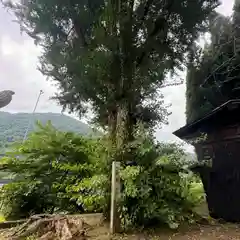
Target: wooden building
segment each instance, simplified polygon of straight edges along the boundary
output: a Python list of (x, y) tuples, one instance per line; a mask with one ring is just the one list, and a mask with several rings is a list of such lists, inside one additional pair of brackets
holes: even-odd
[(240, 222), (240, 100), (231, 100), (215, 109), (204, 117), (175, 131), (173, 134), (184, 140), (191, 141), (195, 148), (199, 161), (207, 161), (208, 165), (201, 165), (194, 170), (199, 172), (203, 182), (207, 198), (210, 215), (214, 218), (221, 218), (227, 221), (236, 222)]

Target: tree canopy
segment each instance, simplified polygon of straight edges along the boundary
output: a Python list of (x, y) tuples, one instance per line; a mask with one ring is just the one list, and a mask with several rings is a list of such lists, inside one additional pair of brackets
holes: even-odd
[[(167, 224), (175, 229), (182, 220), (193, 220), (193, 208), (200, 199), (191, 196), (194, 178), (186, 169), (185, 155), (182, 149), (175, 145), (156, 143), (150, 131), (155, 124), (164, 121), (167, 115), (166, 110), (162, 107), (161, 88), (167, 75), (182, 69), (187, 62), (186, 57), (199, 35), (207, 30), (215, 8), (219, 5), (219, 0), (140, 0), (96, 0), (90, 1), (64, 0), (21, 0), (20, 2), (12, 1), (3, 4), (14, 12), (23, 31), (27, 32), (43, 50), (40, 59), (40, 71), (54, 81), (60, 89), (55, 97), (62, 106), (73, 112), (78, 112), (80, 116), (92, 110), (94, 117), (93, 121), (106, 129), (109, 134), (99, 139), (87, 139), (71, 133), (58, 131), (49, 124), (45, 127), (39, 126), (40, 130), (32, 134), (28, 140), (16, 146), (16, 151), (3, 159), (0, 165), (15, 175), (13, 183), (3, 187), (0, 196), (10, 217), (14, 211), (28, 215), (31, 211), (36, 212), (42, 211), (51, 212), (58, 210), (68, 210), (68, 206), (83, 208), (79, 211), (87, 212), (100, 210), (109, 213), (110, 199), (110, 169), (112, 160), (121, 162), (120, 174), (122, 189), (120, 208), (124, 225), (141, 226), (158, 222)], [(50, 206), (46, 210), (45, 205)]]
[(218, 14), (213, 18), (210, 29), (211, 39), (211, 43), (205, 45), (204, 49), (200, 52), (198, 48), (193, 49), (191, 60), (188, 67), (187, 82), (187, 109), (186, 113), (188, 122), (191, 122), (203, 116), (210, 111), (227, 101), (231, 99), (239, 98), (240, 94), (239, 76), (240, 70), (240, 60), (239, 56), (240, 44), (239, 33), (240, 4), (236, 0), (232, 18)]
[(131, 138), (134, 124), (139, 120), (145, 122), (150, 127), (164, 120), (167, 112), (161, 108), (162, 100), (159, 91), (167, 73), (181, 68), (187, 53), (201, 32), (206, 30), (209, 16), (219, 4), (218, 0), (179, 1), (175, 0), (160, 1), (156, 0), (144, 0), (140, 1), (130, 0), (105, 1), (99, 0), (90, 1), (28, 0), (18, 2), (12, 1), (5, 3), (16, 15), (22, 30), (28, 33), (43, 49), (43, 53), (40, 59), (41, 64), (40, 69), (44, 75), (49, 76), (59, 86), (59, 91), (55, 97), (63, 107), (80, 114), (87, 113), (89, 106), (94, 114), (96, 122), (110, 131), (114, 140), (118, 139), (118, 145)]

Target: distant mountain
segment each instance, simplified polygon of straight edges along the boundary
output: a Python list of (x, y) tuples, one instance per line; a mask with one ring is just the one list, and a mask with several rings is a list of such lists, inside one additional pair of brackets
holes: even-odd
[(29, 130), (29, 132), (33, 131), (36, 126), (35, 125), (36, 121), (38, 120), (43, 124), (47, 123), (48, 120), (50, 120), (53, 126), (60, 130), (65, 131), (70, 131), (78, 133), (82, 135), (87, 135), (92, 133), (90, 126), (80, 121), (70, 117), (63, 114), (53, 113), (36, 113), (33, 115), (29, 113), (19, 113), (13, 114), (5, 112), (0, 112), (0, 144), (2, 145), (8, 141), (21, 139), (23, 138), (30, 119), (31, 119), (31, 124)]

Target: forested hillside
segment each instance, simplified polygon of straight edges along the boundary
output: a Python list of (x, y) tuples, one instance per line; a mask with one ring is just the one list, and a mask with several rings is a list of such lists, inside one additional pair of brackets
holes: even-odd
[(2, 147), (6, 142), (21, 139), (23, 138), (30, 119), (31, 119), (32, 123), (30, 127), (30, 133), (35, 127), (35, 122), (38, 120), (44, 124), (49, 120), (57, 129), (65, 131), (72, 131), (84, 135), (91, 134), (92, 130), (88, 125), (82, 122), (65, 115), (60, 114), (56, 113), (37, 113), (33, 115), (29, 113), (19, 113), (13, 114), (5, 112), (0, 112), (0, 143)]

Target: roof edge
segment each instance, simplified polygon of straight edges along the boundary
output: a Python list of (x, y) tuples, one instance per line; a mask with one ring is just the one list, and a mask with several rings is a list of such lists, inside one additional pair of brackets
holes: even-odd
[(191, 123), (187, 124), (184, 126), (178, 129), (171, 133), (173, 133), (173, 134), (181, 139), (182, 138), (184, 138), (184, 130), (185, 132), (188, 128), (192, 127), (201, 122), (208, 119), (224, 108), (228, 106), (230, 104), (240, 104), (240, 99), (235, 99), (237, 100), (230, 100), (221, 105), (210, 112), (205, 116), (199, 119), (198, 119)]

